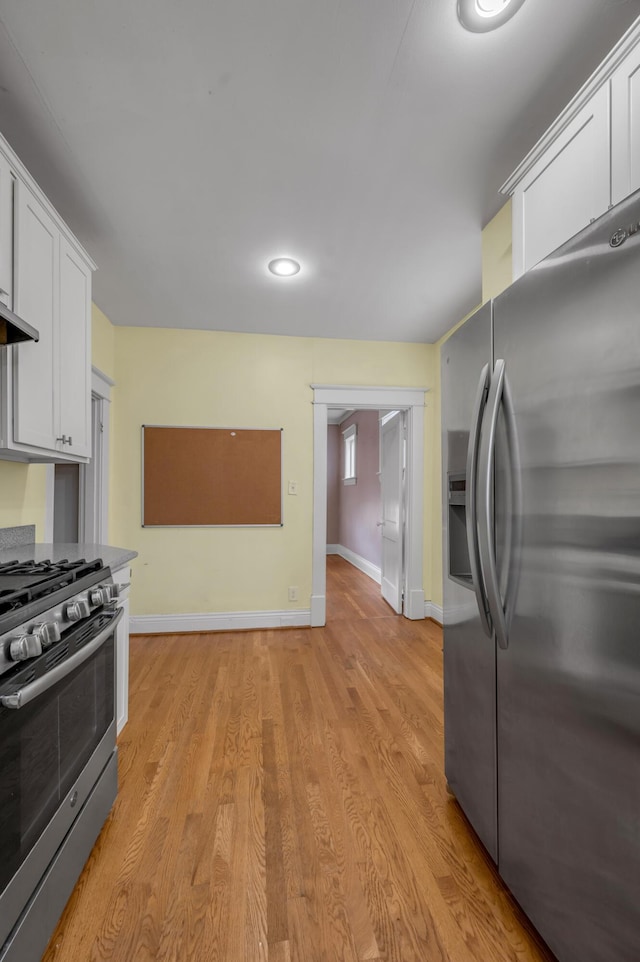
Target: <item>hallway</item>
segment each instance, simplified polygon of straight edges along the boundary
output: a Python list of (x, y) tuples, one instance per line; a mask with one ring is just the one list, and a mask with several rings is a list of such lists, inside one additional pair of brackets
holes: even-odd
[(338, 621), (348, 621), (356, 619), (372, 619), (388, 617), (395, 618), (399, 617), (387, 603), (382, 599), (380, 585), (359, 570), (339, 555), (327, 555), (327, 625), (331, 625)]

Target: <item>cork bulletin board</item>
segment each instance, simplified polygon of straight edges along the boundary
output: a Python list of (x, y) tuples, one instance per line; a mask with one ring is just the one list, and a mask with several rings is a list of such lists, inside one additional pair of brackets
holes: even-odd
[(282, 430), (164, 426), (142, 425), (142, 526), (282, 526)]

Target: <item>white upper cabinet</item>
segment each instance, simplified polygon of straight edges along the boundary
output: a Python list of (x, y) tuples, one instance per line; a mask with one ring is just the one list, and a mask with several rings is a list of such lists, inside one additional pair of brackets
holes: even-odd
[(513, 270), (514, 280), (640, 185), (640, 19), (622, 39), (503, 186), (502, 191), (513, 197)]
[(16, 183), (15, 226), (16, 284), (14, 303), (15, 312), (39, 331), (39, 341), (21, 343), (13, 346), (13, 397), (6, 400), (13, 403), (13, 440), (19, 444), (51, 450), (56, 450), (56, 432), (58, 416), (54, 386), (56, 375), (56, 330), (58, 323), (59, 280), (58, 276), (59, 250), (59, 233), (54, 222), (42, 205), (22, 183)]
[(90, 419), (91, 407), (91, 276), (94, 265), (0, 136), (0, 287), (9, 291), (4, 302), (40, 333), (38, 342), (23, 342), (0, 350), (0, 457), (29, 461), (87, 461), (91, 453)]
[(64, 236), (60, 238), (60, 289), (59, 384), (57, 393), (59, 401), (59, 430), (70, 453), (88, 458), (91, 454), (91, 359), (90, 355), (91, 271)]
[(0, 301), (12, 308), (13, 270), (13, 179), (10, 167), (6, 159), (0, 153)]
[(611, 164), (609, 146), (609, 90), (605, 87), (600, 90), (574, 118), (522, 180), (513, 196), (513, 251), (514, 273), (520, 274), (528, 270), (566, 240), (608, 209), (610, 198)]
[(611, 83), (612, 95), (612, 201), (615, 204), (640, 187), (640, 42), (628, 55), (613, 74)]

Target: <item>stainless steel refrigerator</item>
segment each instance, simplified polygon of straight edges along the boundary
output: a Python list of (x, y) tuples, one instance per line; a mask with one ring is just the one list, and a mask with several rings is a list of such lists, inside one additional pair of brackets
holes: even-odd
[(585, 229), (470, 318), (442, 347), (444, 574), (445, 765), (448, 782), (506, 883), (561, 962), (637, 962), (640, 958), (640, 191)]

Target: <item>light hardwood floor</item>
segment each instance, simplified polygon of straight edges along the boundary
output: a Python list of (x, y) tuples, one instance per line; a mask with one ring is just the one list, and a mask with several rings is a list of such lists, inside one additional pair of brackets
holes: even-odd
[(328, 558), (328, 627), (132, 638), (130, 720), (119, 741), (121, 792), (44, 956), (44, 962), (223, 962), (541, 962), (549, 959), (501, 883), (455, 801), (447, 794), (443, 770), (441, 630), (432, 622), (411, 622), (393, 614), (380, 598), (378, 586), (339, 557)]

